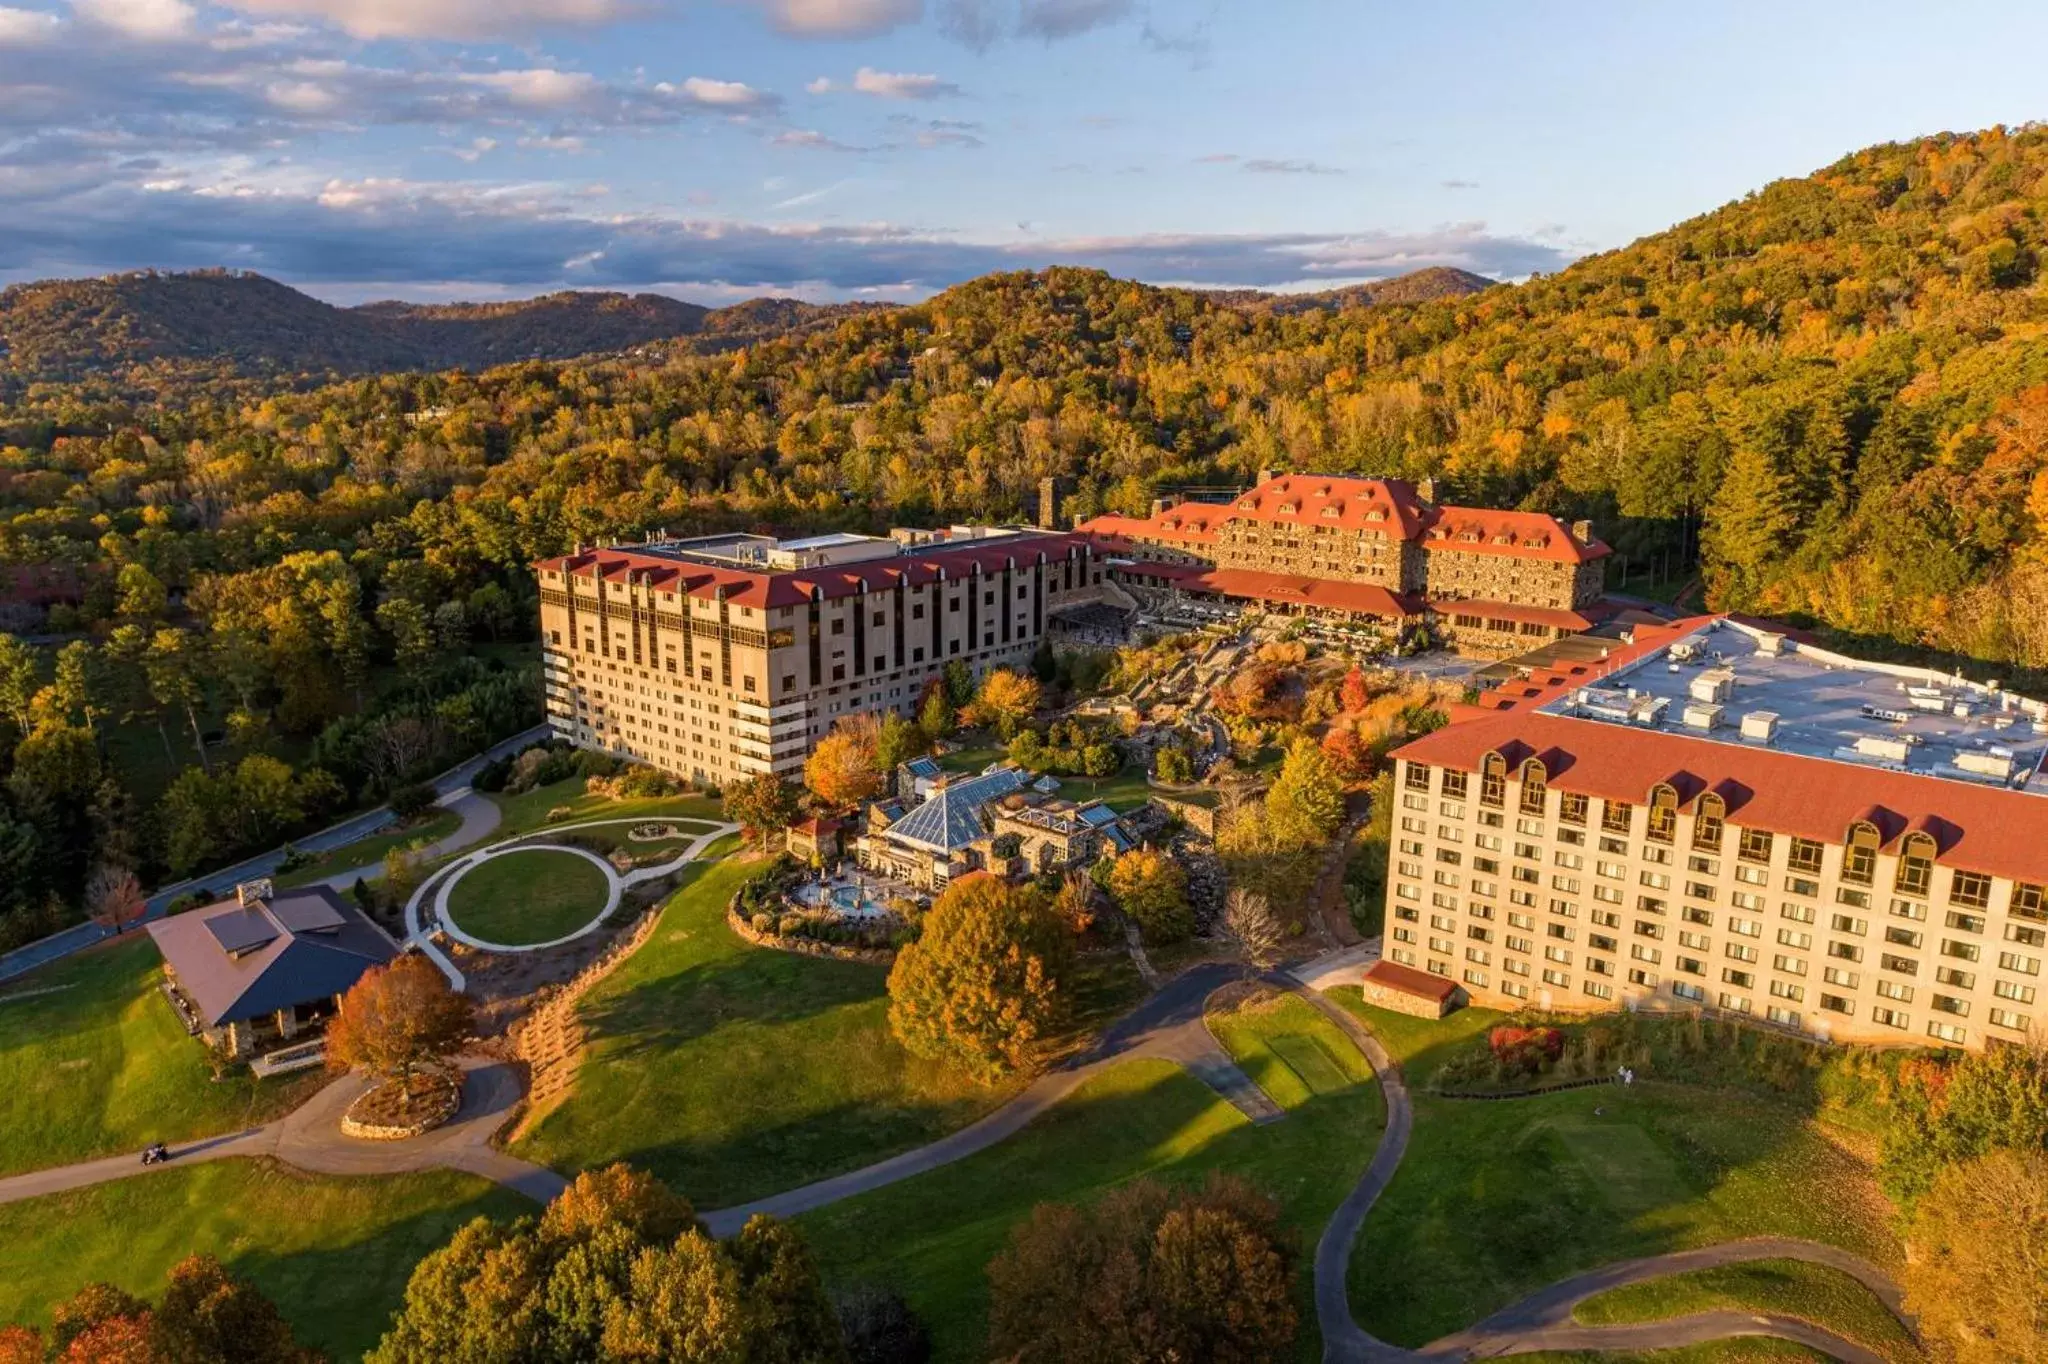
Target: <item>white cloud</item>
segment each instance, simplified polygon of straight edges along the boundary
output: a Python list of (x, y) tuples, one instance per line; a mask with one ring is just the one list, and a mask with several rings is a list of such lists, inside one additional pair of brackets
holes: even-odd
[(26, 46), (46, 42), (57, 36), (62, 21), (54, 14), (9, 7), (0, 7), (0, 46)]
[(1344, 174), (1343, 169), (1325, 165), (1309, 160), (1256, 158), (1243, 161), (1242, 168), (1248, 172), (1262, 174), (1309, 175), (1327, 176)]
[(276, 81), (265, 87), (265, 94), (271, 105), (289, 113), (312, 116), (332, 114), (340, 105), (340, 99), (333, 89), (314, 81), (296, 80)]
[(73, 0), (73, 11), (82, 19), (95, 25), (114, 30), (130, 38), (147, 41), (161, 41), (185, 37), (191, 32), (198, 11), (185, 0)]
[[(774, 97), (741, 82), (718, 80), (692, 76), (683, 81), (679, 88), (684, 96), (699, 104), (715, 107), (738, 109), (757, 108), (774, 102)], [(655, 88), (665, 94), (678, 89), (663, 82)]]
[[(632, 0), (221, 0), (225, 5), (250, 13), (297, 16), (323, 20), (356, 37), (368, 39), (398, 37), (461, 39), (501, 38), (549, 26), (592, 26), (622, 18), (643, 7)], [(98, 0), (113, 5), (131, 4), (136, 0)]]
[(807, 129), (791, 129), (776, 134), (770, 141), (776, 145), (848, 153), (860, 152), (868, 149), (838, 141), (819, 131)]
[(834, 38), (874, 36), (923, 18), (923, 0), (751, 0), (763, 10), (777, 29), (796, 36)]
[(462, 82), (499, 91), (513, 105), (526, 108), (556, 110), (574, 107), (588, 101), (602, 90), (601, 82), (587, 73), (566, 72), (551, 68), (530, 68), (510, 71), (463, 73), (459, 78)]
[(930, 74), (884, 72), (863, 65), (849, 83), (841, 83), (827, 77), (819, 77), (805, 86), (810, 93), (819, 94), (847, 91), (893, 100), (924, 100), (961, 95), (960, 86)]

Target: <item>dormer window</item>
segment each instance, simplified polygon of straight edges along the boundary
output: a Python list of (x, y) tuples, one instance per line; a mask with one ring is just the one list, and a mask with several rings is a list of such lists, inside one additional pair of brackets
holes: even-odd
[(1668, 844), (1674, 842), (1677, 822), (1677, 798), (1675, 790), (1668, 785), (1661, 784), (1653, 789), (1651, 801), (1648, 809), (1647, 836), (1651, 841)]
[(1720, 795), (1709, 793), (1700, 798), (1695, 816), (1693, 831), (1693, 846), (1696, 850), (1717, 852), (1721, 849), (1725, 827), (1725, 802)]
[(1498, 753), (1490, 753), (1484, 758), (1480, 804), (1498, 808), (1504, 804), (1506, 768), (1505, 760)]
[(1841, 878), (1845, 882), (1862, 885), (1872, 885), (1876, 866), (1879, 837), (1876, 828), (1867, 822), (1859, 821), (1851, 826), (1844, 851)]

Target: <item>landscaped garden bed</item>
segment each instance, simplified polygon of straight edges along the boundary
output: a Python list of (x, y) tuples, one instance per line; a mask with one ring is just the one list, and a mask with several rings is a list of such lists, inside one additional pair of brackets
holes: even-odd
[(463, 1075), (458, 1069), (451, 1068), (422, 1071), (407, 1079), (381, 1082), (355, 1099), (348, 1107), (341, 1124), (345, 1134), (362, 1140), (398, 1140), (419, 1136), (449, 1121), (459, 1109)]

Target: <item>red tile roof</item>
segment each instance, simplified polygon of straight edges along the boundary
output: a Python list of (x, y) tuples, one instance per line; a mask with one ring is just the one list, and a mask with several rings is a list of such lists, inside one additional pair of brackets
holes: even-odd
[(1420, 542), (1424, 549), (1508, 555), (1559, 562), (1586, 563), (1609, 555), (1609, 547), (1596, 540), (1581, 543), (1559, 519), (1542, 513), (1433, 506), (1422, 500), (1407, 481), (1288, 473), (1251, 488), (1228, 504), (1180, 503), (1149, 518), (1101, 515), (1075, 527), (1081, 534), (1194, 545), (1214, 544), (1223, 523), (1234, 518), (1297, 526), (1324, 526), (1347, 530), (1380, 530), (1395, 539)]
[(1212, 592), (1226, 596), (1367, 614), (1397, 620), (1420, 613), (1421, 606), (1378, 585), (1329, 579), (1319, 579), (1246, 570), (1216, 570), (1190, 577), (1177, 584), (1183, 591)]
[(1532, 705), (1564, 688), (1551, 686), (1520, 702), (1515, 709), (1464, 718), (1398, 749), (1395, 756), (1418, 763), (1477, 773), (1487, 753), (1500, 752), (1512, 771), (1530, 756), (1544, 761), (1548, 784), (1561, 791), (1638, 804), (1647, 804), (1653, 786), (1668, 782), (1686, 808), (1709, 790), (1722, 796), (1730, 823), (1833, 843), (1842, 842), (1852, 821), (1870, 818), (1889, 842), (1916, 828), (1933, 836), (1943, 865), (2036, 883), (2048, 883), (2048, 797), (1932, 776), (1870, 768), (1823, 758), (1542, 713)]
[(1520, 623), (1542, 624), (1573, 632), (1585, 631), (1595, 623), (1589, 617), (1576, 611), (1483, 600), (1459, 600), (1429, 603), (1430, 609), (1443, 616), (1472, 615), (1490, 620), (1497, 619)]
[(869, 591), (893, 590), (899, 580), (918, 587), (941, 579), (965, 577), (977, 563), (985, 574), (999, 573), (1006, 563), (1026, 568), (1042, 554), (1051, 562), (1064, 558), (1070, 550), (1091, 548), (1085, 536), (1035, 532), (868, 561), (808, 569), (754, 571), (702, 563), (627, 548), (603, 549), (543, 560), (532, 565), (538, 571), (561, 571), (586, 580), (602, 575), (607, 584), (624, 585), (638, 573), (659, 593), (711, 598), (722, 587), (729, 601), (748, 607), (790, 606), (809, 600), (814, 591), (830, 600), (856, 595), (864, 583)]
[(1402, 993), (1439, 1002), (1447, 998), (1459, 988), (1454, 981), (1396, 963), (1384, 958), (1373, 963), (1364, 973), (1364, 980)]

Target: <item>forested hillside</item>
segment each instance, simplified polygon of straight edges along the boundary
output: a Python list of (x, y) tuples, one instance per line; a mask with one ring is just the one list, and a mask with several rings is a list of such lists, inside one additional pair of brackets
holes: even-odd
[(815, 305), (789, 299), (762, 299), (718, 311), (654, 294), (564, 292), (511, 302), (426, 305), (390, 301), (340, 309), (258, 275), (215, 270), (184, 273), (138, 272), (115, 276), (14, 285), (0, 292), (0, 341), (6, 349), (1, 372), (33, 380), (73, 381), (91, 375), (124, 375), (155, 390), (213, 375), (289, 376), (486, 367), (538, 358), (567, 358), (702, 335), (704, 350), (722, 350), (815, 326), (857, 310), (849, 305)]
[(1873, 148), (1547, 278), (1419, 304), (1283, 313), (1068, 269), (985, 277), (913, 307), (855, 313), (824, 329), (709, 356), (688, 354), (363, 378), (314, 389), (191, 379), (139, 391), (112, 379), (30, 388), (0, 412), (0, 570), (53, 565), (76, 574), (79, 601), (13, 605), (0, 627), (83, 632), (68, 683), (42, 653), (12, 693), (0, 660), (0, 754), (13, 754), (0, 830), (0, 902), (75, 890), (108, 839), (128, 838), (155, 867), (198, 865), (262, 835), (263, 792), (136, 779), (108, 738), (127, 719), (175, 767), (214, 728), (213, 768), (272, 755), (308, 810), (374, 792), (517, 716), (504, 677), (447, 660), (530, 628), (530, 560), (600, 536), (768, 523), (814, 527), (1025, 515), (1043, 475), (1071, 479), (1076, 512), (1144, 509), (1158, 483), (1248, 480), (1259, 467), (1435, 476), (1457, 500), (1592, 517), (1629, 568), (1702, 562), (1710, 604), (1802, 618), (1884, 648), (1950, 650), (2022, 682), (2048, 668), (2048, 304), (2038, 273), (2048, 201), (2048, 130), (2028, 128)]

